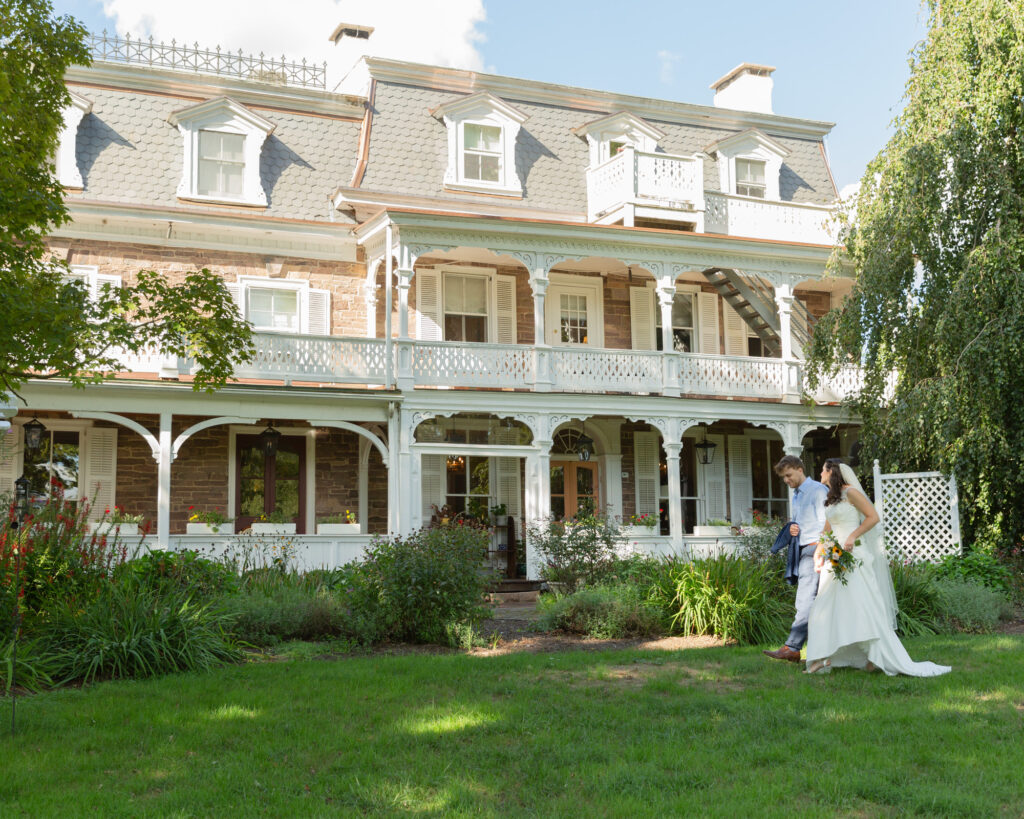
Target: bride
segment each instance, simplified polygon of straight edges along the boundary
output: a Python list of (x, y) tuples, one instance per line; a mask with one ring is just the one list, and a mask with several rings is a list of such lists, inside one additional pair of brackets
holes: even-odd
[(835, 667), (847, 666), (869, 670), (880, 669), (889, 675), (935, 676), (949, 672), (951, 667), (912, 660), (895, 633), (897, 606), (887, 558), (878, 529), (879, 515), (865, 495), (852, 469), (835, 458), (824, 463), (820, 481), (829, 489), (825, 512), (827, 521), (825, 531), (832, 531), (837, 541), (862, 562), (849, 571), (846, 586), (836, 580), (830, 566), (825, 568), (822, 549), (815, 556), (815, 567), (820, 572), (818, 593), (809, 616), (806, 659), (808, 673), (824, 673)]

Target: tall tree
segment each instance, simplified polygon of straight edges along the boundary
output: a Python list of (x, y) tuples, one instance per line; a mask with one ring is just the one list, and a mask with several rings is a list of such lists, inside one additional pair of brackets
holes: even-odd
[(103, 379), (119, 367), (117, 349), (133, 352), (159, 346), (168, 354), (191, 355), (197, 363), (196, 387), (216, 387), (230, 377), (234, 360), (244, 360), (251, 355), (251, 333), (220, 280), (206, 270), (189, 274), (181, 285), (171, 286), (157, 273), (142, 271), (135, 285), (105, 290), (91, 298), (80, 283), (68, 280), (66, 263), (49, 260), (46, 235), (69, 220), (61, 186), (54, 176), (54, 162), (64, 109), (71, 100), (63, 78), (68, 66), (89, 64), (84, 28), (67, 16), (55, 18), (49, 0), (0, 0), (0, 400), (14, 391), (30, 377), (66, 378), (77, 384)]
[(864, 420), (864, 454), (881, 460), (884, 469), (937, 468), (957, 475), (968, 543), (1000, 547), (1020, 542), (1024, 529), (1024, 117), (1024, 4), (1013, 0), (929, 0), (929, 35), (913, 52), (903, 112), (895, 119), (895, 134), (868, 167), (842, 239), (845, 249), (832, 263), (852, 266), (856, 278), (851, 297), (817, 326), (810, 356), (812, 366), (826, 371), (850, 360), (866, 362), (867, 386), (855, 405)]

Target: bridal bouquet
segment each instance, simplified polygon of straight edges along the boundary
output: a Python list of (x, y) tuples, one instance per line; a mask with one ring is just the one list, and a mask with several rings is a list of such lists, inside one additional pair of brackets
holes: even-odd
[[(844, 586), (848, 583), (848, 574), (862, 563), (860, 559), (854, 556), (853, 552), (845, 550), (832, 533), (824, 533), (819, 542), (823, 548), (825, 564), (831, 567), (832, 572), (836, 580)], [(854, 549), (861, 544), (859, 539), (854, 542)]]

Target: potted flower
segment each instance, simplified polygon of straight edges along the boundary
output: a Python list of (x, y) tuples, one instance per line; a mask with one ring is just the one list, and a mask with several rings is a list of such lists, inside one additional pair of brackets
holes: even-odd
[(219, 507), (209, 511), (197, 511), (194, 506), (189, 506), (188, 511), (188, 520), (185, 531), (189, 534), (209, 534), (230, 533), (232, 520), (221, 511)]
[(324, 517), (319, 519), (317, 525), (317, 534), (321, 535), (356, 534), (361, 534), (361, 527), (357, 520), (355, 513), (349, 510), (345, 510), (345, 512)]
[(139, 526), (143, 520), (143, 514), (129, 514), (125, 513), (123, 506), (115, 506), (111, 508), (105, 508), (102, 520), (90, 524), (90, 531), (106, 534), (116, 532), (123, 536), (139, 536)]
[(643, 534), (653, 534), (655, 529), (660, 524), (660, 519), (658, 515), (651, 513), (632, 514), (628, 520), (628, 525), (633, 528), (643, 530)]
[(492, 517), (494, 526), (499, 527), (503, 527), (507, 525), (508, 514), (506, 505), (500, 503), (490, 507), (490, 513)]
[(694, 525), (694, 535), (700, 537), (728, 537), (734, 534), (732, 523), (724, 519), (709, 519), (702, 525)]
[(252, 532), (256, 534), (296, 534), (296, 526), (292, 517), (279, 510), (275, 510), (273, 513), (260, 515), (251, 525)]

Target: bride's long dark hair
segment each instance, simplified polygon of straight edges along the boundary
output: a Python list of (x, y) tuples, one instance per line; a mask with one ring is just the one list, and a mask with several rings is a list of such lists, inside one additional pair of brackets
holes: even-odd
[(826, 471), (828, 494), (825, 502), (825, 506), (829, 506), (838, 503), (842, 500), (842, 492), (844, 484), (841, 469), (842, 461), (835, 458), (828, 458), (824, 464)]

